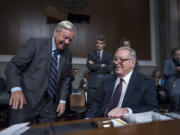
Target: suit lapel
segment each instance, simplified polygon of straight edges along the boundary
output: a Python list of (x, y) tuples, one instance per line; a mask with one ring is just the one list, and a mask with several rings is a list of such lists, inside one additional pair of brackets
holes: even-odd
[(128, 101), (131, 97), (135, 87), (138, 81), (138, 79), (136, 77), (136, 71), (132, 71), (134, 72), (132, 74), (127, 88), (124, 99), (122, 103), (122, 107), (125, 106), (127, 106), (125, 105), (129, 102)]
[(58, 72), (58, 76), (57, 80), (61, 79), (59, 78), (61, 74), (63, 66), (65, 62), (65, 52), (61, 54), (59, 61)]
[(108, 93), (109, 97), (108, 101), (110, 99), (113, 93), (114, 88), (117, 77), (117, 75), (115, 73), (112, 77), (112, 80), (111, 78), (112, 81), (108, 81), (110, 82), (106, 85), (110, 86), (108, 88)]
[(46, 51), (45, 54), (46, 56), (47, 54), (47, 69), (48, 77), (49, 75), (50, 71), (49, 73), (51, 64), (52, 48), (52, 41), (51, 37), (48, 41), (48, 45), (46, 50), (44, 51)]
[(107, 108), (108, 106), (113, 93), (114, 87), (116, 82), (117, 76), (118, 78), (117, 74), (115, 74), (113, 75), (112, 76), (109, 82), (107, 83), (106, 84), (105, 88), (106, 90), (105, 91), (107, 96), (106, 97), (104, 103), (105, 103), (103, 107), (104, 109), (104, 116), (107, 110)]
[(103, 62), (105, 57), (105, 51), (103, 51), (102, 56), (101, 62)]
[(95, 60), (98, 61), (98, 56), (96, 51), (94, 51)]

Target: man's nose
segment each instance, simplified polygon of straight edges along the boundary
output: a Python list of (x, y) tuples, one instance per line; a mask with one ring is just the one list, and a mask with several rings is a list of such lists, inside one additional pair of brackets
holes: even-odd
[(66, 44), (70, 44), (70, 40), (68, 39), (66, 39), (65, 42)]

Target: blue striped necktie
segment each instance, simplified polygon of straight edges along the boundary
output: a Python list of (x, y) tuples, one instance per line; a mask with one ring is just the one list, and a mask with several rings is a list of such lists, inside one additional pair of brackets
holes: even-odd
[(57, 72), (58, 74), (57, 65), (57, 49), (53, 51), (54, 53), (51, 58), (51, 63), (49, 77), (48, 89), (48, 93), (51, 98), (55, 98), (54, 97), (56, 94), (57, 82)]

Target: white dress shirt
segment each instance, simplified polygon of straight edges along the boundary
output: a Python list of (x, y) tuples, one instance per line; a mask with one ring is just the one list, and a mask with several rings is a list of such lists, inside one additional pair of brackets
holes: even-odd
[[(118, 107), (121, 107), (122, 105), (123, 100), (125, 96), (129, 82), (130, 78), (132, 74), (133, 70), (132, 71), (127, 74), (127, 75), (122, 78), (118, 77), (116, 80), (113, 92), (113, 95), (116, 88), (120, 81), (120, 79), (123, 79), (122, 88), (122, 90), (119, 102)], [(131, 112), (132, 114), (132, 109), (128, 108), (127, 108), (130, 114)]]
[(99, 51), (96, 52), (99, 52), (100, 56), (100, 62), (102, 60), (103, 50)]

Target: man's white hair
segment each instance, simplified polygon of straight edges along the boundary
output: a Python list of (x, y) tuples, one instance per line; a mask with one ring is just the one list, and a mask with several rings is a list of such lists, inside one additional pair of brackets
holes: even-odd
[(62, 22), (58, 23), (56, 27), (59, 32), (63, 30), (61, 29), (66, 29), (75, 33), (76, 33), (76, 27), (69, 21), (60, 21)]
[(133, 59), (136, 60), (136, 53), (134, 49), (127, 47), (120, 47), (116, 50), (128, 50), (129, 52), (129, 59)]

